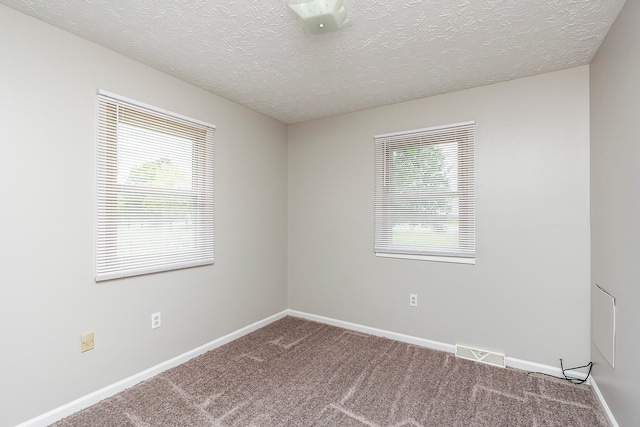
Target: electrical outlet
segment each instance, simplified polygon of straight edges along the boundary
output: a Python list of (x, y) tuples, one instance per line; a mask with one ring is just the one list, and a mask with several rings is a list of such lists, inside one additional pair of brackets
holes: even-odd
[(93, 349), (94, 347), (94, 332), (90, 332), (81, 336), (81, 352), (85, 352)]
[(409, 299), (409, 305), (413, 307), (417, 306), (418, 305), (417, 294), (410, 294)]
[(157, 328), (161, 326), (161, 313), (159, 312), (155, 313), (154, 312), (151, 316), (151, 328), (153, 329)]

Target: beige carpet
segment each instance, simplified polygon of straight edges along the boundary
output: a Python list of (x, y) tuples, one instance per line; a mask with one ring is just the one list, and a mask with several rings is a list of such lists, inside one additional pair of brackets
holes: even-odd
[(591, 388), (540, 375), (529, 375), (521, 370), (497, 368), (457, 358), (453, 355), (292, 317), (286, 317), (242, 338), (198, 357), (58, 422), (56, 426), (351, 426), (401, 426), (405, 427), (428, 426), (610, 426)]

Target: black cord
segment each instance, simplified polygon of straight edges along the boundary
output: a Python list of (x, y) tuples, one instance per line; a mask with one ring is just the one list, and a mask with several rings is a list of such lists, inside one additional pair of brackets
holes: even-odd
[[(535, 374), (546, 375), (554, 378), (566, 380), (574, 384), (582, 384), (586, 382), (590, 376), (593, 365), (593, 362), (589, 362), (587, 365), (571, 368), (564, 368), (562, 359), (559, 358), (563, 377), (559, 377), (554, 375), (538, 372), (528, 372), (528, 375)], [(583, 368), (589, 367), (586, 377), (583, 379), (567, 376), (566, 372)]]
[[(581, 384), (587, 381), (591, 373), (592, 368), (593, 366), (593, 362), (590, 362), (586, 365), (578, 367), (570, 368), (565, 369), (563, 365), (563, 361), (564, 360), (560, 359), (560, 362), (563, 375), (565, 379), (573, 383), (574, 384)], [(581, 379), (570, 377), (567, 376), (565, 372), (568, 371), (584, 368), (585, 368), (588, 367), (589, 369), (585, 378), (581, 380)]]

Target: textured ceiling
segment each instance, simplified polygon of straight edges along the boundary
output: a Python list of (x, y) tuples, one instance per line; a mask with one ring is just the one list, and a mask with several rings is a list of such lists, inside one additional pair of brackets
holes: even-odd
[(344, 5), (353, 26), (336, 32), (313, 36), (305, 33), (284, 0), (0, 0), (0, 2), (217, 94), (289, 124), (581, 65), (589, 63), (626, 0), (344, 0)]

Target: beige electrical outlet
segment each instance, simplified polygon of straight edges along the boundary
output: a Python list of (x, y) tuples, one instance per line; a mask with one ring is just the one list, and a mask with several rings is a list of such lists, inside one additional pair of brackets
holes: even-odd
[(90, 332), (81, 336), (81, 352), (85, 352), (93, 349), (94, 347), (94, 332)]

